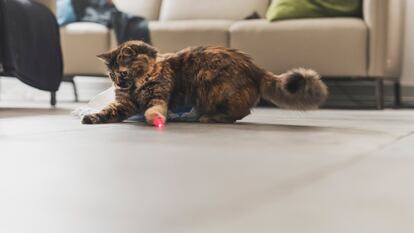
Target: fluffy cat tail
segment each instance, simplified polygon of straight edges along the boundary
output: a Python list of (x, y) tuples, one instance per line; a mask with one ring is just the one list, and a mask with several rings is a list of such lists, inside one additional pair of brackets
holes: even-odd
[(321, 81), (319, 74), (312, 70), (301, 68), (297, 68), (280, 75), (276, 75), (270, 72), (267, 72), (261, 82), (261, 97), (271, 102), (279, 107), (288, 109), (305, 110), (317, 109), (326, 99), (328, 95), (328, 87)]

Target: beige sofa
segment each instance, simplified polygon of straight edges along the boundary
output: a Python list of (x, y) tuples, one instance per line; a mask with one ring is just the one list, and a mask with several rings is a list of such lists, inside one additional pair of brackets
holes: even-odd
[[(263, 19), (270, 0), (113, 0), (119, 9), (128, 13), (145, 17), (150, 20), (149, 27), (152, 44), (162, 52), (173, 52), (188, 46), (199, 45), (217, 45), (240, 49), (250, 54), (259, 65), (275, 73), (283, 72), (293, 67), (307, 67), (315, 69), (325, 77), (340, 78), (370, 78), (377, 81), (378, 106), (382, 109), (382, 80), (387, 79), (395, 81), (397, 101), (399, 101), (399, 79), (401, 72), (402, 37), (404, 26), (404, 0), (364, 0), (363, 9), (363, 18), (332, 18), (288, 20), (271, 23)], [(116, 46), (116, 40), (113, 32), (101, 25), (85, 22), (69, 24), (61, 29), (61, 38), (64, 57), (65, 75), (104, 75), (105, 69), (101, 62), (96, 59), (95, 55)], [(263, 18), (251, 20), (242, 20), (255, 12)], [(40, 0), (47, 2), (49, 7), (54, 8), (54, 0)]]

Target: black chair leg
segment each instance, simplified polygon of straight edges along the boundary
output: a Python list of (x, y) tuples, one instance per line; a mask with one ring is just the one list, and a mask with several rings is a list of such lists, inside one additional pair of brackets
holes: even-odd
[(400, 81), (395, 81), (394, 84), (394, 107), (396, 108), (400, 108), (401, 106), (401, 86)]
[(382, 78), (378, 78), (377, 80), (376, 78), (376, 89), (375, 93), (376, 97), (376, 108), (379, 110), (383, 110), (384, 108), (384, 82)]
[(74, 92), (75, 102), (79, 102), (78, 93), (77, 87), (75, 82), (72, 78), (72, 83), (71, 81), (73, 88)]
[(75, 102), (79, 102), (78, 93), (77, 86), (74, 80), (74, 76), (64, 76), (63, 81), (66, 82), (70, 82), (72, 84), (74, 93)]
[(56, 98), (56, 92), (51, 92), (51, 97), (50, 102), (51, 106), (55, 107), (56, 105), (56, 101), (57, 103)]

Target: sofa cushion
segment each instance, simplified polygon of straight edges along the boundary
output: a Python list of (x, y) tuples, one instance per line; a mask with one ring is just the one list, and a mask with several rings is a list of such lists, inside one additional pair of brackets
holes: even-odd
[(150, 35), (152, 44), (162, 52), (174, 52), (189, 46), (209, 45), (228, 46), (229, 38), (229, 29), (233, 22), (229, 20), (182, 20), (178, 21), (151, 21), (149, 24)]
[(246, 18), (256, 12), (262, 17), (264, 17), (267, 8), (269, 4), (269, 0), (196, 0), (164, 0), (161, 7), (160, 20), (172, 20), (195, 19), (225, 19), (238, 20)]
[(121, 11), (132, 15), (139, 16), (143, 17), (149, 20), (157, 20), (158, 18), (162, 0), (113, 0), (113, 3), (116, 5), (117, 9)]
[(86, 22), (79, 22), (66, 25), (60, 29), (61, 37), (61, 42), (64, 58), (63, 56), (64, 64), (64, 73), (67, 75), (74, 74), (95, 75), (103, 74), (107, 71), (103, 64), (95, 55), (105, 52), (109, 49), (109, 31), (107, 27), (99, 24)]
[(240, 49), (250, 54), (260, 66), (276, 73), (280, 73), (295, 67), (301, 67), (312, 68), (326, 76), (363, 76), (367, 75), (367, 44), (368, 30), (366, 24), (361, 19), (351, 18), (326, 18), (322, 19), (304, 19), (281, 21), (271, 23), (265, 20), (254, 20), (235, 22), (230, 29), (230, 47)]
[(310, 18), (323, 17), (361, 17), (362, 13), (362, 0), (349, 0), (345, 1), (341, 0), (329, 0), (331, 1), (323, 0), (274, 0), (268, 9), (266, 14), (266, 18), (270, 21), (280, 20), (287, 19)]

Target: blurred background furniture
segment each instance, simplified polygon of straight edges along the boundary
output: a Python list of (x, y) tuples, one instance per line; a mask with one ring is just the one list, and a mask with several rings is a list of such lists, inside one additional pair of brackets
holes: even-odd
[[(60, 85), (63, 74), (63, 67), (62, 54), (60, 45), (59, 28), (57, 24), (56, 19), (50, 10), (43, 5), (29, 0), (0, 0), (0, 49), (0, 74), (2, 75), (15, 77), (26, 84), (39, 89), (51, 92), (51, 105), (56, 105), (56, 92)], [(47, 6), (53, 6), (51, 0)]]
[[(152, 44), (162, 52), (173, 52), (189, 46), (200, 45), (216, 45), (240, 49), (250, 54), (260, 66), (273, 72), (280, 73), (295, 67), (306, 67), (316, 69), (324, 78), (341, 79), (370, 80), (375, 81), (377, 108), (383, 109), (383, 80), (394, 81), (395, 105), (400, 104), (400, 83), (402, 56), (402, 42), (404, 26), (404, 0), (363, 0), (363, 18), (334, 18), (300, 19), (273, 22), (269, 22), (263, 18), (270, 3), (269, 0), (222, 0), (218, 1), (204, 0), (112, 0), (119, 10), (149, 19), (149, 27)], [(60, 29), (65, 66), (64, 73), (67, 78), (76, 75), (105, 75), (105, 68), (95, 55), (114, 47), (117, 43), (113, 32), (105, 26), (93, 23), (80, 22), (70, 24)], [(255, 12), (259, 14), (260, 19), (242, 20)], [(50, 0), (41, 0), (54, 10), (55, 2)]]

